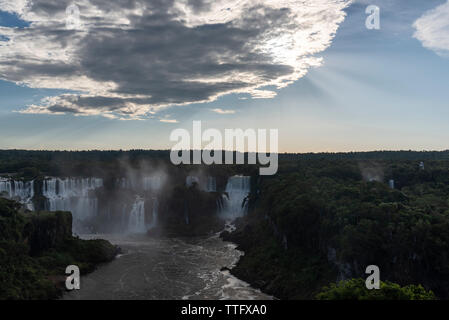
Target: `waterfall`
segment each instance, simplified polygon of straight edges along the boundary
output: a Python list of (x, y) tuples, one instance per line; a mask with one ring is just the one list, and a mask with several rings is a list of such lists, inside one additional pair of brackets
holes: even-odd
[(161, 185), (162, 185), (161, 181), (161, 177), (157, 177), (144, 177), (143, 180), (143, 189), (146, 191), (157, 191), (161, 189)]
[(103, 180), (98, 178), (63, 178), (65, 179), (57, 178), (48, 178), (44, 181), (43, 188), (43, 192), (44, 196), (50, 199), (56, 198), (85, 197), (89, 196), (89, 191), (97, 189), (103, 186)]
[(98, 178), (67, 178), (63, 179), (59, 178), (46, 178), (43, 183), (43, 196), (47, 198), (48, 204), (46, 209), (50, 211), (71, 211), (73, 218), (73, 225), (74, 231), (78, 231), (78, 229), (83, 222), (97, 215), (98, 201), (96, 197), (92, 195), (90, 191), (103, 187), (103, 180)]
[[(126, 190), (125, 194), (132, 195), (135, 199), (133, 204), (131, 199), (131, 201), (123, 199), (124, 203), (122, 211), (122, 216), (125, 222), (124, 227), (128, 233), (137, 234), (145, 233), (149, 230), (157, 226), (158, 218), (158, 200), (156, 196), (158, 195), (163, 186), (163, 176), (159, 175), (155, 175), (153, 176), (136, 177), (132, 178), (124, 177), (116, 180), (116, 186), (122, 189)], [(145, 202), (149, 203), (151, 198), (153, 203), (151, 223), (147, 220), (151, 219), (145, 215)]]
[(132, 179), (125, 177), (124, 177), (116, 180), (116, 186), (122, 189), (124, 189), (135, 190), (139, 188), (139, 184), (137, 180), (136, 182), (136, 179)]
[(136, 201), (134, 202), (129, 218), (128, 232), (137, 234), (146, 233), (147, 231), (145, 224), (145, 205), (144, 207), (145, 202), (144, 199), (140, 198), (141, 197), (136, 197)]
[(206, 191), (209, 192), (217, 192), (216, 179), (215, 177), (208, 176), (207, 179), (207, 186)]
[(152, 218), (152, 222), (149, 226), (149, 229), (153, 229), (153, 228), (157, 227), (158, 221), (158, 215), (159, 205), (158, 200), (157, 198), (153, 198), (153, 203)]
[(116, 186), (122, 189), (134, 190), (134, 191), (138, 190), (149, 191), (157, 191), (161, 189), (162, 185), (162, 177), (158, 176), (148, 176), (150, 177), (136, 178), (137, 179), (121, 178), (116, 180)]
[(22, 181), (13, 180), (5, 178), (0, 178), (0, 195), (3, 194), (8, 198), (15, 200), (23, 204), (29, 210), (34, 210), (34, 206), (32, 202), (34, 195), (34, 180), (26, 182)]
[(395, 189), (395, 180), (390, 180), (389, 182), (389, 186), (391, 189)]
[(244, 216), (246, 214), (247, 206), (246, 200), (250, 192), (250, 177), (246, 176), (234, 176), (229, 178), (227, 183), (226, 190), (227, 196), (224, 196), (224, 203), (223, 208), (220, 213), (221, 216), (226, 219), (233, 219)]
[(187, 187), (191, 187), (195, 184), (197, 184), (199, 187), (200, 183), (199, 178), (195, 176), (187, 176), (186, 181), (186, 185)]
[(198, 188), (203, 191), (208, 192), (215, 192), (217, 191), (216, 182), (216, 178), (214, 177), (209, 176), (205, 178), (201, 178), (201, 179), (195, 176), (187, 176), (186, 181), (186, 185), (187, 187), (191, 187), (195, 184), (197, 184)]
[(119, 178), (121, 179), (116, 180), (116, 184), (119, 188), (124, 189), (128, 189), (130, 186), (130, 181), (128, 179), (124, 178)]

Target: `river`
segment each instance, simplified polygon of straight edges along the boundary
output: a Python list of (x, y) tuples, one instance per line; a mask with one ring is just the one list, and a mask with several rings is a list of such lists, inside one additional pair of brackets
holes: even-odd
[(217, 234), (211, 237), (182, 239), (178, 238), (151, 238), (146, 236), (132, 235), (83, 235), (83, 239), (93, 239), (98, 238), (105, 239), (122, 248), (123, 253), (110, 263), (102, 265), (94, 272), (81, 278), (81, 289), (64, 294), (63, 299), (70, 300), (211, 300), (266, 300), (272, 298), (231, 275), (228, 271), (221, 271), (223, 267), (231, 268), (236, 264), (243, 253), (237, 250), (235, 245), (221, 240)]

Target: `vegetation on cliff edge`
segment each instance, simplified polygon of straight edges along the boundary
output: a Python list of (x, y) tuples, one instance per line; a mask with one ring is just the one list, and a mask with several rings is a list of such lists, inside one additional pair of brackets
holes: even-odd
[(110, 261), (115, 257), (118, 249), (105, 240), (96, 240), (86, 241), (72, 236), (72, 215), (67, 212), (38, 212), (34, 213), (24, 212), (20, 209), (20, 204), (0, 197), (0, 300), (10, 299), (14, 300), (29, 299), (56, 299), (62, 294), (66, 267), (70, 265), (76, 265), (80, 268), (81, 274), (92, 272), (98, 264)]
[[(237, 230), (233, 233), (224, 235), (224, 239), (236, 242), (245, 254), (232, 273), (271, 294), (283, 299), (313, 299), (323, 286), (343, 279), (366, 278), (365, 270), (368, 265), (378, 265), (381, 271), (381, 280), (396, 283), (402, 286), (421, 285), (427, 290), (432, 290), (441, 300), (449, 297), (449, 163), (445, 161), (427, 161), (423, 169), (418, 161), (364, 161), (316, 159), (282, 163), (277, 176), (260, 178), (259, 189), (251, 195), (251, 209), (249, 215), (237, 223)], [(395, 189), (389, 187), (388, 180), (395, 180)]]

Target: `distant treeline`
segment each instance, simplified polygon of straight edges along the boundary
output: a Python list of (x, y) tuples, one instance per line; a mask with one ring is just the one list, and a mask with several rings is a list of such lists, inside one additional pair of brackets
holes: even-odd
[[(50, 151), (44, 150), (40, 151), (20, 150), (10, 149), (12, 150), (0, 150), (0, 161), (13, 160), (28, 158), (30, 160), (82, 160), (90, 160), (105, 161), (118, 158), (125, 156), (132, 158), (146, 157), (151, 158), (168, 159), (170, 155), (170, 150), (138, 150), (140, 149), (126, 151), (122, 150), (100, 150), (78, 151)], [(282, 160), (307, 159), (314, 159), (318, 158), (329, 159), (348, 159), (361, 160), (365, 159), (370, 160), (374, 159), (391, 160), (449, 160), (449, 150), (439, 151), (422, 151), (403, 150), (399, 151), (380, 151), (358, 152), (343, 152), (333, 153), (329, 152), (317, 153), (280, 153), (278, 157)]]
[(136, 150), (124, 151), (120, 150), (112, 151), (100, 151), (96, 150), (88, 151), (38, 151), (16, 150), (0, 150), (0, 175), (10, 174), (20, 178), (31, 179), (41, 176), (95, 176), (99, 177), (122, 176), (126, 175), (126, 171), (133, 170), (142, 170), (151, 171), (157, 169), (176, 171), (177, 176), (182, 171), (186, 173), (197, 170), (207, 173), (214, 176), (229, 176), (235, 174), (253, 175), (257, 171), (257, 166), (251, 165), (241, 165), (217, 166), (213, 165), (209, 166), (203, 165), (198, 166), (184, 165), (175, 166), (170, 162), (170, 150)]
[(359, 152), (337, 153), (317, 153), (295, 154), (281, 154), (279, 159), (286, 160), (302, 159), (304, 160), (311, 159), (346, 160), (416, 160), (449, 160), (449, 150), (441, 151), (410, 151), (381, 151)]
[[(125, 151), (121, 150), (101, 151), (97, 150), (87, 151), (38, 151), (16, 150), (0, 150), (0, 174), (12, 173), (24, 178), (33, 178), (43, 175), (59, 176), (64, 175), (92, 176), (116, 174), (121, 168), (130, 166), (137, 169), (144, 163), (154, 166), (172, 166), (170, 160), (170, 150), (135, 150)], [(323, 160), (364, 161), (430, 161), (449, 160), (449, 150), (445, 151), (382, 151), (339, 153), (329, 153), (279, 154), (279, 159), (281, 170), (290, 167), (294, 162), (311, 160), (316, 161)], [(240, 173), (246, 173), (251, 174), (257, 166), (245, 165), (241, 166), (227, 166), (231, 171), (240, 170)], [(194, 166), (179, 166), (188, 172)], [(214, 166), (202, 166), (213, 171)], [(220, 165), (218, 171), (222, 172), (224, 168)], [(249, 155), (245, 154), (245, 164)]]

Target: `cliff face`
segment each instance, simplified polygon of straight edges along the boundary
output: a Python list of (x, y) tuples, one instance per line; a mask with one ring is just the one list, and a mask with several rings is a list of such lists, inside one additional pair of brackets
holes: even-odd
[(56, 212), (52, 213), (46, 212), (27, 213), (21, 212), (20, 205), (13, 201), (0, 198), (0, 299), (53, 299), (62, 294), (65, 277), (65, 268), (69, 265), (78, 265), (82, 274), (93, 271), (99, 263), (111, 261), (117, 253), (118, 249), (105, 240), (84, 241), (72, 236), (72, 215), (67, 212)]
[(55, 212), (51, 213), (47, 212), (34, 212), (26, 215), (26, 224), (23, 231), (24, 240), (29, 243), (30, 249), (30, 254), (34, 256), (52, 248), (56, 248), (72, 237), (72, 216), (70, 212)]
[[(223, 209), (223, 203), (228, 204), (228, 215), (221, 218), (232, 219), (235, 212), (240, 210), (243, 200), (239, 198), (239, 193), (245, 193), (243, 198), (247, 196), (250, 183), (248, 173), (253, 172), (254, 168), (220, 166), (214, 167), (200, 167), (148, 166), (144, 162), (135, 166), (125, 162), (113, 170), (106, 173), (101, 170), (90, 176), (83, 175), (82, 170), (70, 172), (76, 175), (40, 175), (27, 179), (18, 174), (4, 179), (4, 189), (0, 181), (0, 193), (5, 190), (4, 196), (19, 202), (30, 211), (70, 211), (72, 215), (72, 230), (74, 234), (87, 234), (132, 233), (143, 234), (150, 230), (152, 234), (166, 232), (171, 235), (190, 236), (205, 235), (218, 231), (225, 226), (218, 218), (216, 213)], [(29, 236), (36, 232), (42, 235), (32, 252), (40, 250), (39, 246), (47, 247), (53, 243), (52, 235), (41, 233), (45, 230), (37, 230), (41, 224), (34, 224), (38, 220), (30, 222)], [(107, 167), (114, 164), (113, 161), (103, 165)], [(235, 176), (239, 173), (247, 176)], [(49, 219), (46, 223), (52, 223)]]
[(166, 235), (183, 236), (201, 236), (208, 235), (212, 233), (218, 232), (224, 228), (224, 222), (217, 214), (217, 202), (222, 200), (221, 194), (215, 193), (204, 192), (195, 187), (188, 188), (179, 186), (162, 198), (161, 206), (160, 210), (162, 213), (159, 220), (159, 227), (154, 230), (150, 231), (150, 234), (161, 233)]
[(434, 163), (435, 168), (424, 174), (418, 169), (409, 168), (409, 163), (395, 162), (391, 167), (385, 165), (386, 179), (395, 178), (398, 189), (392, 189), (387, 183), (363, 180), (356, 175), (358, 168), (357, 163), (308, 163), (291, 168), (275, 177), (265, 179), (260, 185), (260, 192), (252, 195), (252, 211), (237, 224), (237, 230), (231, 234), (224, 234), (225, 240), (236, 242), (245, 253), (233, 272), (238, 277), (282, 299), (313, 299), (324, 285), (351, 278), (367, 278), (365, 271), (368, 266), (375, 265), (380, 268), (382, 281), (389, 281), (403, 286), (421, 285), (427, 290), (431, 290), (440, 298), (445, 299), (449, 297), (449, 234), (449, 205), (446, 200), (449, 195), (449, 169), (446, 163)]
[(236, 277), (250, 283), (252, 287), (260, 289), (264, 292), (279, 299), (285, 300), (296, 299), (300, 300), (307, 299), (313, 299), (319, 289), (335, 280), (337, 276), (337, 272), (319, 252), (312, 253), (306, 251), (302, 248), (292, 244), (287, 247), (281, 237), (277, 236), (272, 224), (260, 214), (252, 212), (247, 216), (235, 222), (236, 229), (233, 233), (223, 232), (221, 236), (224, 240), (238, 244), (237, 249), (245, 253), (231, 272)]

